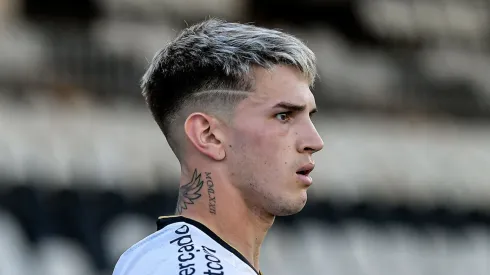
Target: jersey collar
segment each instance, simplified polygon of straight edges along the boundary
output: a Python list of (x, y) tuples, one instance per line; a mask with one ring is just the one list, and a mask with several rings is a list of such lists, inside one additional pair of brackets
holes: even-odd
[(179, 222), (184, 222), (192, 225), (196, 227), (215, 241), (228, 251), (232, 253), (249, 266), (259, 275), (264, 275), (260, 272), (261, 271), (257, 272), (251, 263), (238, 251), (203, 224), (195, 220), (186, 217), (180, 216), (160, 216), (156, 222), (157, 226), (157, 231), (158, 231), (171, 224)]

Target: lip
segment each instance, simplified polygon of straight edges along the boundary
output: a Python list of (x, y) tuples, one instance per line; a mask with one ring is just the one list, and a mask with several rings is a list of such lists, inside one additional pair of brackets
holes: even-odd
[(308, 186), (312, 185), (313, 181), (311, 177), (307, 175), (297, 174), (296, 174), (299, 180), (299, 181)]
[[(309, 163), (299, 168), (296, 172), (298, 179), (306, 185), (308, 185), (308, 186), (312, 184), (312, 179), (310, 175), (310, 174), (313, 170), (315, 166), (313, 163)], [(301, 171), (307, 171), (303, 174), (297, 173)]]

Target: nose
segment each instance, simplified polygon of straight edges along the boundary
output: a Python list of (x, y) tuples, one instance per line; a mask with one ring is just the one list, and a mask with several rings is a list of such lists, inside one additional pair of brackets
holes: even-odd
[(298, 148), (300, 153), (307, 153), (312, 154), (317, 152), (323, 149), (324, 145), (324, 143), (321, 137), (316, 129), (312, 123), (310, 123), (309, 127), (302, 132), (304, 133), (300, 133), (301, 138), (299, 140)]

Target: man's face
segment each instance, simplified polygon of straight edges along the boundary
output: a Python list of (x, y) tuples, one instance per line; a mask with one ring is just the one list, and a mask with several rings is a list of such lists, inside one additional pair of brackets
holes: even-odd
[(315, 100), (307, 82), (296, 68), (285, 66), (276, 66), (273, 70), (269, 71), (260, 68), (255, 70), (255, 90), (244, 100), (237, 105), (230, 130), (230, 137), (227, 150), (227, 158), (229, 162), (229, 172), (234, 184), (241, 190), (247, 201), (271, 214), (278, 216), (294, 214), (300, 211), (306, 203), (307, 197), (306, 190), (311, 184), (309, 176), (300, 174), (309, 172), (300, 170), (311, 169), (312, 159), (312, 154), (322, 149), (323, 143), (311, 120), (311, 116), (316, 110)]

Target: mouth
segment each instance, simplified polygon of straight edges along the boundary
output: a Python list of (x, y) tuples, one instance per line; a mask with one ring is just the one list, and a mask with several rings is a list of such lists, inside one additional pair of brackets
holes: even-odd
[(308, 175), (310, 174), (312, 170), (302, 170), (295, 172), (300, 175), (306, 176), (310, 176)]
[(296, 175), (297, 174), (305, 176), (309, 176), (309, 174), (313, 171), (314, 167), (314, 164), (308, 164), (303, 166), (296, 171)]
[(296, 173), (300, 181), (309, 186), (310, 185), (312, 184), (312, 178), (310, 177), (310, 173), (312, 172), (314, 168), (314, 164), (307, 164), (296, 171)]

